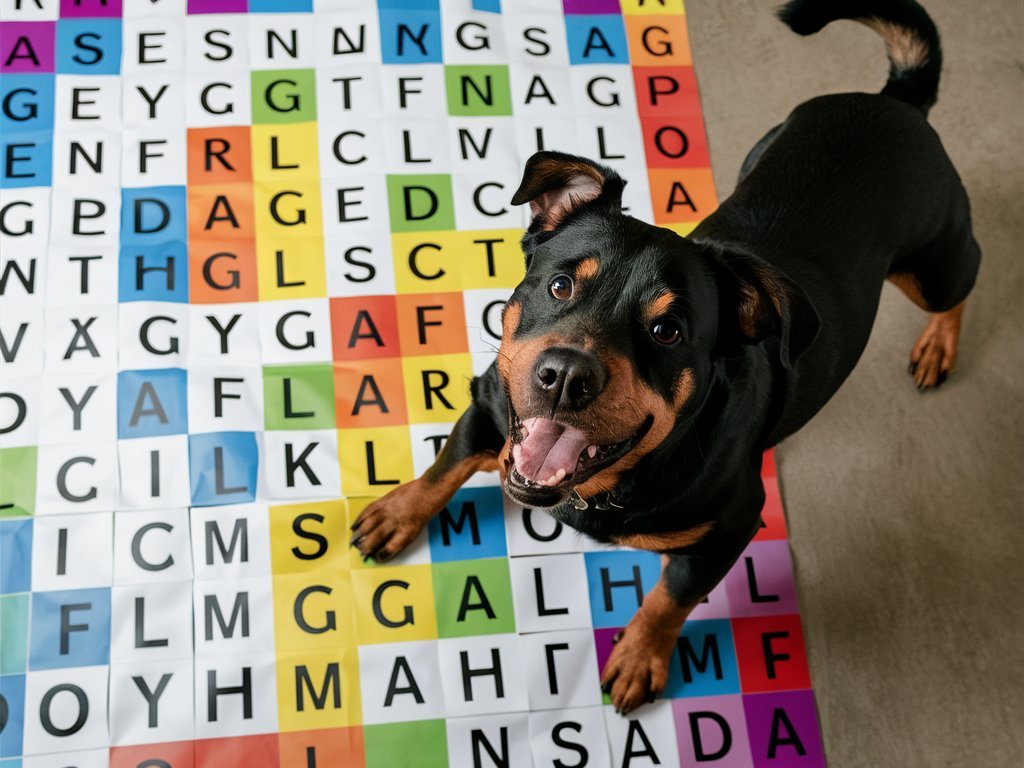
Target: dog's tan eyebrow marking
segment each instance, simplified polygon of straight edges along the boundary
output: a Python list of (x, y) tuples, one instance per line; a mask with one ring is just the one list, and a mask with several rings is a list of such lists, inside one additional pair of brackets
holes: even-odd
[(581, 282), (585, 280), (591, 280), (597, 276), (600, 266), (598, 260), (593, 257), (586, 257), (577, 264), (574, 271), (574, 275), (577, 282)]
[(647, 534), (637, 534), (613, 537), (614, 541), (618, 544), (638, 549), (659, 552), (665, 552), (689, 546), (697, 542), (707, 534), (713, 526), (713, 522), (706, 522), (686, 530), (675, 532)]
[(645, 322), (651, 322), (660, 317), (668, 313), (675, 298), (674, 292), (669, 291), (664, 291), (655, 298), (645, 304), (643, 312)]

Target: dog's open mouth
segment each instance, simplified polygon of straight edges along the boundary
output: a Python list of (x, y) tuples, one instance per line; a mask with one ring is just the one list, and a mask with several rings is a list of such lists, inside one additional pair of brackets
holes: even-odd
[(573, 488), (603, 469), (613, 464), (635, 446), (651, 426), (653, 420), (649, 417), (634, 436), (621, 441), (605, 444), (592, 443), (584, 433), (574, 427), (542, 417), (537, 417), (521, 420), (513, 413), (511, 428), (512, 447), (506, 474), (505, 491), (515, 502), (532, 507), (553, 507), (565, 500)]

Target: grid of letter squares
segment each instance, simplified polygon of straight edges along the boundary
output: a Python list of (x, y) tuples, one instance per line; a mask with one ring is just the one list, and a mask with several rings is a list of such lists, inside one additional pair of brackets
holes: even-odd
[[(386, 569), (363, 564), (346, 550), (346, 525), (370, 496), (423, 471), (467, 399), (466, 380), (488, 364), (500, 335), (500, 305), (522, 272), (517, 243), (526, 212), (507, 206), (525, 158), (537, 148), (561, 146), (601, 159), (632, 180), (625, 202), (634, 215), (686, 229), (714, 206), (706, 149), (680, 6), (648, 19), (640, 2), (621, 16), (616, 2), (508, 3), (501, 16), (470, 11), (468, 2), (275, 2), (216, 0), (159, 3), (7, 0), (1, 8), (3, 297), (18, 321), (4, 328), (4, 445), (0, 470), (1, 692), (5, 705), (0, 757), (29, 766), (62, 764), (48, 753), (75, 753), (79, 766), (232, 761), (253, 765), (391, 765), (403, 751), (456, 765), (503, 756), (514, 765), (588, 759), (592, 765), (721, 752), (744, 766), (775, 752), (816, 759), (813, 701), (808, 686), (784, 541), (768, 541), (785, 577), (774, 592), (747, 566), (744, 582), (763, 600), (748, 618), (729, 618), (729, 582), (696, 615), (675, 662), (672, 698), (629, 721), (602, 710), (596, 675), (613, 635), (657, 576), (657, 559), (637, 553), (592, 551), (536, 514), (503, 506), (485, 477), (461, 493), (412, 550)], [(350, 500), (267, 506), (267, 502), (340, 496)]]

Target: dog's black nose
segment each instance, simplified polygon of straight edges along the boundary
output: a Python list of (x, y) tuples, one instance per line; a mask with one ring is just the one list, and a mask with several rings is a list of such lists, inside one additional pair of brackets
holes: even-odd
[(534, 368), (535, 375), (534, 384), (539, 394), (548, 401), (553, 412), (559, 409), (581, 409), (596, 397), (604, 388), (607, 377), (605, 369), (594, 356), (583, 350), (564, 347), (553, 347), (540, 354)]

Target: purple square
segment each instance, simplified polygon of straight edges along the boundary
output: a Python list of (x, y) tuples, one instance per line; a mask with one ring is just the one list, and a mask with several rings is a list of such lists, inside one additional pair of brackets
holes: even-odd
[(563, 0), (564, 14), (620, 14), (620, 9), (619, 0)]
[(45, 22), (6, 22), (0, 25), (0, 71), (7, 73), (54, 73), (55, 47), (55, 22)]
[(613, 640), (614, 636), (622, 630), (621, 628), (605, 628), (594, 630), (595, 638), (595, 644), (599, 674), (604, 668), (606, 663), (614, 648), (614, 644)]
[(747, 694), (742, 697), (747, 721), (747, 727), (755, 768), (826, 768), (813, 691), (805, 690), (758, 694)]
[(122, 0), (60, 0), (60, 18), (120, 18), (122, 14)]
[(733, 616), (742, 617), (795, 614), (799, 612), (788, 541), (784, 540), (754, 541), (747, 548), (724, 579), (730, 608)]
[(680, 760), (682, 765), (709, 765), (715, 768), (753, 768), (749, 745), (742, 697), (738, 695), (673, 699), (672, 705), (676, 728)]
[(248, 0), (188, 0), (187, 13), (190, 14), (244, 13), (248, 12)]

